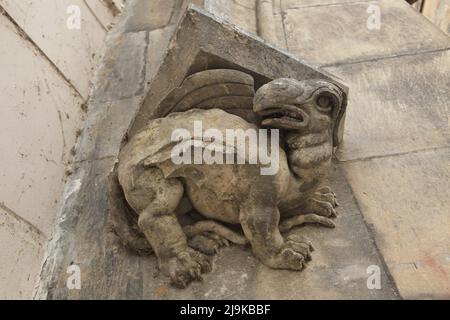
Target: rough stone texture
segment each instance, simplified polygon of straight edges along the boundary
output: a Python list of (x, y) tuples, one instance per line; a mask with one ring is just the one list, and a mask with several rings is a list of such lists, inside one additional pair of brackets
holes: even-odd
[[(1, 0), (0, 4), (27, 34), (41, 49), (76, 88), (85, 99), (89, 96), (90, 82), (94, 74), (94, 66), (99, 62), (106, 31), (91, 12), (88, 6), (81, 0), (67, 0), (55, 1), (51, 0), (33, 1), (21, 1)], [(75, 29), (71, 30), (67, 26), (67, 21), (70, 16), (66, 11), (70, 5), (76, 5), (80, 9), (82, 21), (79, 30)], [(45, 23), (42, 22), (45, 16)]]
[(86, 5), (88, 6), (95, 17), (101, 24), (105, 30), (109, 29), (114, 21), (116, 16), (119, 12), (116, 7), (112, 8), (112, 6), (108, 6), (108, 0), (100, 0), (102, 1), (94, 0), (86, 0)]
[(8, 45), (0, 47), (0, 67), (2, 71), (0, 99), (1, 100), (0, 117), (2, 124), (0, 128), (0, 195), (0, 201), (49, 237), (53, 228), (54, 215), (65, 179), (65, 167), (71, 157), (70, 152), (75, 143), (77, 129), (80, 124), (82, 116), (81, 105), (83, 101), (61, 77), (46, 59), (39, 55), (38, 51), (23, 38), (19, 36), (13, 24), (0, 14), (0, 32), (2, 41)]
[(225, 21), (210, 15), (203, 11), (191, 10), (184, 17), (177, 29), (176, 33), (171, 40), (167, 54), (158, 72), (155, 76), (159, 81), (151, 81), (143, 106), (136, 117), (130, 135), (139, 131), (148, 120), (162, 115), (165, 111), (160, 109), (159, 103), (189, 75), (206, 69), (229, 68), (244, 71), (254, 76), (256, 89), (269, 80), (282, 77), (290, 77), (298, 79), (324, 78), (338, 81), (335, 77), (310, 65), (304, 61), (265, 43), (259, 38), (246, 33)]
[[(129, 19), (125, 20), (125, 29), (129, 32), (133, 32), (145, 30), (149, 31), (161, 28), (173, 22), (175, 9), (180, 6), (183, 1), (181, 0), (157, 0), (155, 1), (144, 1), (140, 2), (134, 1), (127, 7), (127, 14), (133, 15), (133, 19)], [(152, 16), (152, 20), (148, 18)]]
[[(325, 65), (334, 65), (325, 69), (343, 78), (351, 88), (345, 128), (344, 143), (338, 154), (364, 216), (374, 227), (377, 242), (402, 296), (406, 298), (448, 298), (448, 198), (442, 190), (449, 190), (445, 180), (448, 175), (448, 155), (445, 151), (450, 142), (449, 121), (449, 39), (408, 6), (404, 1), (378, 1), (381, 10), (381, 31), (370, 31), (364, 26), (368, 15), (365, 10), (370, 3), (347, 1), (313, 1), (299, 5), (294, 1), (285, 1), (282, 8), (286, 14), (285, 24), (289, 49), (310, 60)], [(347, 35), (342, 43), (342, 37), (318, 37), (316, 33), (333, 34), (334, 30), (339, 33)], [(304, 32), (289, 33), (289, 23), (296, 30), (301, 27)], [(340, 20), (325, 18), (331, 13), (340, 15)], [(431, 216), (427, 219), (429, 208), (433, 208)], [(321, 23), (325, 20), (330, 21), (330, 25)]]
[(204, 0), (203, 3), (203, 7), (209, 12), (222, 19), (226, 20), (230, 20), (230, 1), (228, 0)]
[[(330, 5), (324, 5), (285, 9), (284, 25), (286, 34), (288, 51), (296, 54), (307, 61), (323, 65), (361, 60), (374, 59), (389, 55), (409, 54), (413, 52), (434, 50), (450, 47), (450, 39), (441, 32), (436, 32), (436, 28), (424, 17), (404, 1), (380, 0), (381, 1), (341, 3)], [(367, 10), (369, 4), (375, 4), (380, 7), (381, 19), (380, 30), (370, 30), (366, 27), (369, 14)]]
[[(143, 94), (145, 85), (145, 64), (146, 52), (148, 45), (148, 32), (142, 31), (140, 32), (127, 33), (116, 37), (112, 36), (110, 40), (111, 46), (109, 53), (103, 60), (102, 64), (98, 72), (91, 100), (101, 102), (125, 99)], [(133, 81), (136, 77), (139, 77), (139, 82)]]
[(443, 148), (391, 157), (390, 156), (361, 161), (344, 163), (343, 167), (367, 221), (373, 228), (378, 245), (393, 276), (403, 298), (414, 299), (450, 299), (450, 237), (449, 233), (450, 219), (450, 172), (449, 167), (450, 147)]
[(450, 137), (449, 116), (450, 102), (448, 98), (448, 91), (450, 87), (449, 69), (450, 65), (450, 51), (446, 51), (366, 62), (354, 64), (346, 64), (326, 69), (340, 76), (346, 80), (351, 88), (350, 98), (344, 136), (344, 142), (338, 153), (338, 158), (343, 161), (407, 152), (450, 145)]
[(273, 9), (275, 25), (275, 30), (277, 38), (277, 46), (282, 49), (287, 50), (287, 42), (285, 34), (285, 28), (283, 22), (284, 10), (282, 10), (282, 4), (284, 3), (283, 0), (273, 0)]
[[(262, 266), (256, 268), (255, 284), (260, 283), (255, 288), (255, 298), (296, 299), (394, 299), (399, 297), (393, 284), (390, 280), (383, 261), (378, 252), (371, 233), (364, 221), (349, 186), (338, 165), (335, 166), (330, 177), (330, 185), (336, 192), (340, 202), (336, 224), (336, 229), (326, 229), (309, 226), (298, 230), (316, 244), (317, 250), (313, 252), (315, 261), (311, 261), (306, 270), (300, 274), (284, 271), (274, 272)], [(367, 268), (372, 265), (380, 267), (381, 273), (381, 290), (367, 290), (367, 280), (368, 276)], [(255, 271), (248, 274), (255, 274)]]
[(230, 3), (230, 10), (231, 22), (235, 24), (245, 30), (252, 33), (257, 34), (257, 24), (255, 0), (231, 0)]
[[(320, 79), (311, 80), (275, 79), (254, 91), (253, 78), (244, 72), (228, 69), (216, 69), (195, 73), (189, 77), (164, 101), (167, 117), (153, 120), (138, 134), (129, 138), (118, 157), (117, 181), (112, 177), (110, 197), (110, 214), (115, 217), (115, 232), (128, 244), (145, 241), (144, 247), (140, 244), (137, 251), (145, 250), (150, 245), (158, 258), (161, 272), (170, 277), (171, 282), (183, 288), (209, 269), (209, 258), (202, 254), (212, 255), (221, 242), (206, 237), (208, 230), (220, 238), (239, 244), (249, 242), (256, 257), (267, 266), (275, 269), (302, 270), (310, 257), (310, 246), (301, 239), (282, 238), (280, 232), (288, 233), (295, 226), (311, 223), (335, 227), (330, 218), (335, 217), (336, 198), (330, 189), (321, 190), (325, 187), (334, 147), (338, 142), (338, 125), (347, 105), (346, 93), (334, 83)], [(220, 164), (225, 153), (245, 160), (245, 165), (238, 165), (174, 164), (170, 151), (178, 144), (171, 141), (174, 131), (183, 127), (191, 133), (190, 143), (199, 142), (209, 145), (209, 139), (195, 136), (195, 124), (200, 120), (203, 130), (214, 129), (224, 138), (227, 130), (255, 131), (262, 126), (281, 130), (282, 141), (270, 144), (271, 162), (268, 167), (259, 159), (251, 159), (240, 152), (233, 139), (220, 142), (215, 140), (215, 154), (221, 155)], [(183, 193), (206, 221), (190, 224), (182, 229), (176, 215), (176, 211), (183, 199)], [(139, 237), (129, 237), (131, 228), (124, 220), (129, 210), (123, 210), (125, 200), (139, 217), (138, 228), (143, 234)], [(268, 146), (250, 138), (249, 148), (261, 155)], [(244, 237), (223, 226), (226, 222), (242, 227)], [(251, 123), (237, 111), (246, 111), (255, 118), (261, 116), (264, 120)], [(287, 150), (282, 150), (277, 143), (288, 144)], [(120, 184), (126, 199), (117, 190)], [(231, 152), (225, 149), (226, 145), (233, 146)], [(188, 247), (188, 237), (192, 248)]]
[[(54, 227), (54, 220), (67, 176), (66, 167), (72, 158), (73, 149), (84, 114), (81, 107), (89, 92), (94, 68), (100, 57), (107, 26), (114, 18), (102, 0), (70, 1), (50, 1), (34, 0), (24, 1), (2, 0), (0, 4), (0, 106), (0, 208), (0, 241), (0, 275), (0, 298), (28, 299), (32, 297), (44, 256), (46, 244)], [(66, 25), (69, 16), (66, 12), (69, 5), (79, 5), (82, 21), (80, 30), (69, 30)]]
[[(70, 201), (78, 198), (78, 193), (84, 186), (85, 181), (81, 179), (85, 174), (95, 171), (92, 167), (99, 163), (107, 163), (100, 172), (108, 172), (112, 166), (112, 159), (114, 159), (124, 134), (128, 128), (131, 120), (141, 104), (142, 96), (133, 96), (127, 99), (117, 100), (107, 99), (103, 94), (102, 99), (91, 99), (88, 104), (89, 111), (85, 125), (82, 129), (80, 140), (76, 148), (77, 155), (72, 169), (74, 173), (67, 184), (62, 200), (62, 211), (58, 214), (57, 227), (48, 249), (50, 253), (44, 265), (44, 274), (53, 274), (57, 270), (65, 279), (67, 264), (60, 266), (63, 251), (69, 255), (74, 239), (74, 230), (69, 228), (70, 224), (76, 222), (78, 218), (66, 215), (65, 207), (72, 206), (79, 207)], [(171, 33), (169, 26), (161, 32), (154, 30), (148, 32), (148, 41), (142, 42), (142, 35), (139, 31), (134, 34), (127, 29), (127, 17), (131, 17), (130, 8), (125, 8), (124, 17), (109, 37), (108, 41), (110, 50), (106, 51), (104, 61), (110, 63), (103, 64), (98, 73), (98, 78), (101, 79), (102, 69), (109, 68), (122, 71), (119, 65), (115, 65), (110, 57), (114, 54), (115, 47), (124, 50), (128, 47), (135, 50), (134, 60), (128, 62), (142, 68), (135, 73), (133, 78), (127, 78), (132, 87), (140, 88), (147, 85), (149, 72), (145, 70), (154, 70), (158, 64), (158, 59), (152, 61), (152, 65), (148, 66), (146, 62), (147, 54), (162, 55), (156, 48), (166, 46)], [(102, 92), (112, 92), (121, 98), (137, 93), (132, 90), (117, 95), (112, 88), (107, 89)], [(46, 288), (37, 292), (37, 297), (44, 297), (47, 293)], [(50, 283), (54, 281), (53, 276), (45, 276), (44, 279)], [(111, 149), (116, 149), (114, 155), (109, 155), (112, 153)], [(65, 288), (64, 279), (61, 285)], [(114, 84), (120, 84), (117, 80)], [(92, 175), (98, 176), (98, 172)], [(149, 43), (152, 48), (148, 49)], [(90, 203), (94, 206), (94, 202)]]
[[(165, 27), (155, 30), (149, 31), (149, 43), (147, 51), (146, 77), (147, 80), (153, 79), (157, 72), (163, 60), (164, 56), (166, 52), (165, 48), (167, 48), (169, 43), (170, 38), (173, 34), (175, 26), (173, 25), (169, 25)], [(148, 80), (144, 85), (148, 86), (150, 82)]]
[(36, 276), (40, 271), (42, 259), (47, 238), (42, 232), (28, 222), (17, 215), (3, 203), (0, 203), (0, 252), (2, 252), (2, 257), (0, 269), (0, 281), (1, 285), (0, 294), (0, 299), (30, 299), (30, 293), (35, 289), (36, 281)]
[[(364, 216), (373, 226), (377, 242), (402, 297), (407, 298), (448, 298), (448, 248), (449, 202), (446, 193), (448, 189), (448, 148), (450, 140), (449, 125), (449, 59), (448, 38), (443, 38), (440, 31), (429, 26), (426, 37), (435, 41), (435, 49), (426, 52), (411, 50), (408, 54), (387, 52), (385, 56), (374, 59), (368, 56), (353, 59), (362, 61), (356, 63), (346, 60), (326, 69), (342, 77), (351, 88), (343, 147), (337, 153)], [(411, 48), (423, 46), (426, 42), (423, 34), (419, 37), (410, 36), (405, 31), (406, 37), (399, 35), (399, 43), (406, 40)], [(411, 9), (405, 6), (406, 18)], [(360, 50), (356, 42), (353, 52)], [(409, 20), (419, 21), (420, 15)]]
[[(66, 188), (63, 205), (54, 238), (49, 247), (49, 255), (43, 270), (39, 297), (58, 298), (172, 298), (255, 297), (278, 298), (326, 297), (343, 298), (355, 297), (364, 298), (396, 298), (395, 288), (386, 275), (382, 260), (378, 254), (376, 248), (355, 204), (349, 189), (339, 172), (332, 179), (342, 204), (343, 216), (338, 221), (338, 234), (333, 234), (331, 239), (325, 238), (335, 231), (317, 229), (310, 227), (304, 229), (322, 253), (317, 255), (314, 263), (301, 275), (295, 272), (283, 271), (270, 272), (251, 257), (249, 252), (236, 247), (223, 252), (219, 256), (214, 273), (207, 276), (206, 281), (210, 286), (196, 284), (186, 291), (176, 291), (167, 287), (165, 279), (156, 273), (154, 257), (144, 258), (132, 254), (125, 249), (109, 228), (106, 200), (106, 178), (116, 158), (108, 155), (111, 151), (99, 154), (86, 143), (86, 155), (85, 160), (80, 159), (78, 167)], [(92, 101), (90, 107), (94, 119), (105, 119), (97, 123), (99, 127), (106, 132), (99, 134), (101, 142), (112, 130), (125, 130), (128, 126), (127, 121), (118, 122), (117, 126), (108, 127), (112, 120), (106, 120), (107, 108), (111, 108), (111, 104)], [(81, 266), (83, 283), (81, 291), (66, 289), (65, 282), (67, 278), (66, 269), (72, 263)], [(366, 285), (367, 277), (367, 267), (374, 264), (380, 266), (382, 274), (382, 290), (368, 290)], [(291, 290), (267, 290), (267, 286), (275, 286), (281, 277), (289, 279)], [(140, 104), (123, 100), (120, 104), (131, 113), (135, 113)], [(120, 135), (113, 135), (108, 143), (109, 147), (118, 149)], [(303, 286), (307, 288), (321, 288), (315, 291), (297, 289)], [(133, 81), (137, 85), (142, 81), (139, 75)], [(280, 71), (265, 71), (269, 75), (274, 75)], [(100, 133), (96, 129), (90, 128), (94, 135)], [(235, 265), (242, 265), (243, 270), (235, 269)], [(226, 284), (237, 282), (239, 286), (230, 286)], [(349, 238), (348, 234), (353, 234), (355, 238)], [(300, 70), (299, 76), (306, 74)], [(138, 96), (131, 99), (135, 102)], [(276, 68), (283, 67), (275, 64)]]
[(118, 29), (128, 32), (135, 32), (144, 30), (149, 31), (161, 29), (169, 25), (176, 24), (180, 18), (182, 14), (189, 4), (195, 4), (201, 6), (205, 0), (154, 0), (150, 1), (131, 1), (126, 8), (126, 16), (133, 18), (122, 20), (118, 27)]
[(75, 164), (87, 160), (101, 159), (115, 155), (120, 144), (128, 129), (130, 124), (135, 116), (136, 106), (140, 105), (142, 101), (142, 96), (136, 96), (131, 98), (107, 102), (96, 103), (92, 103), (92, 110), (89, 114), (85, 123), (79, 142), (76, 147)]
[[(351, 161), (336, 164), (336, 171), (332, 178), (333, 185), (341, 202), (340, 213), (335, 230), (304, 228), (302, 232), (311, 233), (310, 238), (318, 249), (310, 266), (301, 275), (284, 271), (274, 272), (258, 264), (249, 252), (237, 247), (224, 250), (219, 254), (214, 272), (205, 278), (210, 286), (195, 284), (185, 291), (175, 290), (166, 286), (167, 282), (156, 270), (155, 257), (141, 258), (125, 250), (116, 237), (105, 226), (109, 225), (106, 210), (106, 175), (113, 165), (115, 157), (111, 157), (81, 161), (78, 169), (66, 188), (64, 204), (57, 229), (43, 273), (39, 297), (62, 298), (187, 298), (250, 298), (259, 297), (276, 298), (397, 298), (395, 284), (389, 280), (391, 272), (399, 286), (401, 295), (408, 298), (447, 297), (448, 251), (448, 232), (442, 231), (448, 223), (448, 195), (442, 190), (448, 190), (448, 151), (443, 147), (441, 136), (442, 122), (428, 113), (446, 109), (444, 100), (420, 94), (416, 100), (418, 90), (409, 89), (406, 81), (412, 72), (417, 72), (422, 86), (429, 82), (442, 86), (439, 82), (448, 66), (442, 65), (443, 73), (426, 73), (406, 65), (413, 63), (427, 66), (437, 71), (436, 62), (445, 60), (446, 52), (424, 54), (420, 51), (444, 51), (448, 46), (448, 39), (429, 25), (423, 23), (423, 18), (410, 12), (408, 7), (398, 3), (387, 5), (385, 0), (383, 6), (402, 6), (398, 14), (404, 23), (415, 26), (424, 24), (422, 33), (415, 37), (403, 29), (405, 36), (399, 32), (391, 42), (379, 41), (373, 53), (358, 49), (358, 42), (350, 43), (357, 47), (335, 60), (326, 53), (324, 59), (318, 54), (325, 50), (323, 43), (329, 38), (317, 36), (311, 51), (320, 62), (337, 64), (333, 72), (340, 73), (357, 91), (350, 91), (349, 110), (354, 114), (347, 126), (357, 129), (357, 123), (370, 106), (371, 86), (377, 79), (351, 73), (353, 68), (369, 74), (366, 68), (350, 61), (358, 60), (370, 64), (388, 80), (398, 69), (402, 71), (398, 98), (392, 93), (391, 113), (384, 113), (385, 120), (398, 117), (410, 120), (394, 106), (402, 109), (401, 98), (408, 102), (408, 108), (415, 113), (413, 119), (419, 119), (420, 110), (425, 109), (426, 126), (430, 143), (436, 142), (436, 150), (406, 150), (404, 155), (391, 154), (393, 149), (383, 149), (382, 143), (377, 144), (382, 152), (367, 159), (354, 157)], [(300, 44), (308, 39), (304, 35), (315, 31), (323, 20), (322, 14), (334, 10), (339, 6), (349, 6), (349, 12), (363, 1), (343, 1), (330, 7), (325, 1), (305, 9), (316, 17), (294, 36)], [(82, 291), (68, 291), (65, 285), (67, 266), (72, 262), (82, 266)], [(367, 290), (364, 274), (370, 264), (381, 266), (382, 290)], [(349, 28), (337, 35), (339, 39), (351, 39), (355, 29)], [(365, 135), (373, 141), (380, 130), (378, 125)], [(358, 139), (349, 140), (345, 147), (355, 151)], [(431, 99), (437, 107), (424, 108), (423, 99)], [(403, 56), (391, 60), (390, 55), (411, 55), (410, 60), (402, 63)], [(387, 269), (377, 249), (377, 245), (386, 256)], [(449, 91), (435, 90), (433, 94), (445, 97)], [(129, 109), (136, 113), (140, 105), (132, 103)], [(403, 251), (411, 254), (413, 261), (404, 259)], [(379, 96), (388, 90), (379, 85)], [(188, 72), (182, 69), (180, 79)], [(427, 208), (434, 208), (430, 214), (426, 214)], [(372, 174), (375, 185), (369, 184)], [(281, 17), (284, 12), (274, 10)], [(422, 208), (421, 200), (428, 206)], [(399, 121), (398, 126), (408, 125)], [(437, 124), (437, 131), (431, 123)], [(119, 130), (126, 130), (127, 124)], [(345, 169), (341, 176), (341, 166)], [(364, 219), (370, 223), (369, 229)], [(281, 287), (283, 291), (273, 290)], [(366, 46), (363, 39), (361, 45)]]
[[(376, 249), (373, 239), (364, 222), (349, 188), (338, 167), (333, 173), (331, 186), (336, 190), (341, 203), (336, 230), (306, 227), (299, 230), (313, 242), (316, 248), (315, 258), (302, 273), (270, 270), (255, 259), (249, 250), (237, 247), (222, 250), (218, 255), (213, 272), (204, 276), (204, 283), (194, 283), (185, 290), (174, 289), (168, 285), (167, 279), (158, 272), (155, 256), (144, 257), (136, 255), (125, 249), (119, 240), (108, 227), (107, 202), (105, 191), (107, 175), (115, 159), (105, 159), (91, 162), (82, 167), (73, 181), (81, 181), (81, 188), (71, 193), (71, 185), (68, 185), (66, 204), (68, 209), (61, 218), (59, 237), (54, 240), (57, 249), (66, 254), (49, 256), (48, 264), (53, 265), (51, 259), (59, 260), (47, 282), (53, 285), (46, 298), (55, 299), (185, 299), (255, 299), (312, 299), (316, 298), (343, 299), (353, 298), (368, 299), (398, 299), (395, 288), (384, 271), (383, 262)], [(82, 271), (82, 290), (68, 290), (65, 285), (66, 277), (66, 267), (72, 263), (79, 265)], [(380, 266), (382, 290), (367, 290), (367, 268), (372, 265)]]
[(375, 2), (372, 0), (300, 0), (302, 1), (294, 0), (282, 0), (281, 2), (283, 10), (287, 9), (296, 8), (301, 8), (313, 6), (326, 6), (336, 4), (348, 4), (354, 2)]

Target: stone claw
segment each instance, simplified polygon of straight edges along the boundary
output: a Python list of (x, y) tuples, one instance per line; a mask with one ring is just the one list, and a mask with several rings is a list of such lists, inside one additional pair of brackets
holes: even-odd
[(190, 248), (188, 248), (184, 251), (178, 252), (171, 257), (160, 259), (160, 268), (162, 272), (170, 277), (172, 284), (179, 288), (186, 288), (189, 283), (193, 281), (202, 281), (202, 273), (210, 272), (212, 268), (209, 259), (205, 255)]
[(337, 202), (332, 198), (325, 198), (329, 196), (327, 196), (323, 195), (312, 198), (310, 198), (302, 209), (306, 212), (314, 213), (321, 216), (333, 218), (337, 216), (337, 212), (335, 209)]
[(333, 207), (338, 207), (339, 205), (338, 200), (337, 202), (337, 197), (335, 193), (331, 191), (331, 188), (327, 186), (326, 186), (319, 188), (315, 193), (314, 199), (315, 198), (317, 198), (319, 200), (331, 203)]
[(307, 224), (318, 224), (325, 227), (330, 228), (335, 228), (335, 224), (330, 218), (322, 216), (315, 214), (308, 214), (304, 215), (300, 215), (289, 218), (283, 221), (279, 224), (279, 228), (280, 232), (284, 233), (290, 230), (295, 227), (300, 226)]
[(312, 259), (311, 253), (315, 250), (314, 249), (309, 241), (301, 239), (295, 236), (289, 236), (278, 254), (266, 261), (265, 260), (265, 264), (273, 268), (278, 269), (284, 269), (301, 271), (306, 267), (306, 263)]

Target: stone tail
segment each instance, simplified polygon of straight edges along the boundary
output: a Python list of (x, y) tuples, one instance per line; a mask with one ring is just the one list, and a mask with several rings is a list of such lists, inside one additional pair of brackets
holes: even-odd
[(211, 232), (216, 234), (226, 239), (235, 244), (240, 245), (246, 245), (250, 242), (243, 236), (232, 230), (222, 225), (217, 222), (210, 220), (205, 221), (200, 221), (192, 225), (183, 226), (183, 229), (187, 237), (190, 238), (196, 235), (199, 235), (205, 232)]

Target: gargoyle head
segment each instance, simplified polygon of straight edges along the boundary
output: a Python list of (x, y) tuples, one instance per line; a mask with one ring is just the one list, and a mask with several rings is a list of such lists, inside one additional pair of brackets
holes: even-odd
[(345, 92), (339, 87), (331, 81), (317, 79), (300, 81), (294, 79), (284, 78), (280, 78), (263, 85), (255, 94), (253, 108), (254, 112), (261, 116), (262, 120), (261, 125), (265, 127), (287, 130), (293, 133), (308, 134), (331, 132), (333, 140), (333, 145), (337, 146), (339, 142), (338, 135), (338, 129), (340, 121), (345, 111), (347, 100)]

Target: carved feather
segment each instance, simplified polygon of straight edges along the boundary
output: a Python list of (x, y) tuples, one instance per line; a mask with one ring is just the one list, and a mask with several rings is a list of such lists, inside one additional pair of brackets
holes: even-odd
[(227, 69), (213, 69), (199, 72), (187, 77), (179, 87), (175, 89), (161, 102), (160, 106), (161, 110), (165, 110), (164, 116), (174, 112), (181, 112), (193, 109), (208, 109), (217, 108), (239, 116), (250, 122), (255, 123), (258, 119), (257, 115), (253, 112), (253, 99), (255, 94), (254, 87), (254, 80), (252, 76), (246, 73), (237, 70)]

